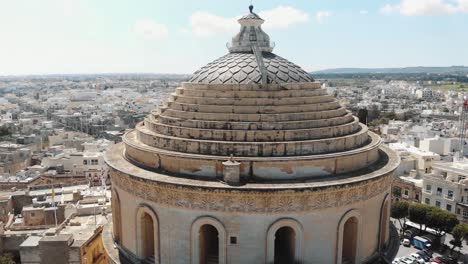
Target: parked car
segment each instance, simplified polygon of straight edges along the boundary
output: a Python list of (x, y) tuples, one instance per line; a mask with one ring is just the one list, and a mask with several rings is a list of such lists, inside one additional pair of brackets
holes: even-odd
[(427, 262), (418, 254), (415, 253), (411, 254), (411, 256), (412, 257), (420, 264), (424, 264)]
[(423, 252), (428, 256), (429, 256), (431, 259), (433, 254), (432, 250), (428, 249), (423, 249), (422, 252)]
[(405, 257), (400, 259), (400, 263), (409, 264), (418, 264), (418, 262), (413, 258), (409, 257)]
[(419, 234), (420, 232), (421, 234), (421, 230), (418, 229), (413, 227), (407, 227), (407, 228), (404, 233), (405, 238), (406, 237), (411, 238)]
[(442, 256), (438, 258), (440, 259), (444, 262), (442, 263), (453, 264), (457, 264), (457, 260), (455, 258), (448, 256)]
[(458, 261), (454, 258), (449, 256), (442, 256), (434, 258), (431, 261), (439, 263), (450, 264), (456, 264), (457, 262)]
[(431, 258), (430, 256), (423, 251), (419, 251), (415, 253), (417, 254), (423, 258), (425, 262), (429, 262)]
[(397, 264), (401, 263), (400, 260), (400, 258), (397, 258), (393, 260), (392, 263), (393, 264)]
[(410, 247), (411, 243), (412, 242), (408, 239), (406, 238), (402, 240), (402, 245), (408, 247)]

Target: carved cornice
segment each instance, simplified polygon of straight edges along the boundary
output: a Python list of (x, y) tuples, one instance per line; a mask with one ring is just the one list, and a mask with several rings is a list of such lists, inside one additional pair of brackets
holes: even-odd
[(350, 205), (350, 204), (366, 200), (383, 193), (389, 191), (393, 178), (391, 173), (387, 174), (375, 179), (361, 183), (350, 185), (341, 185), (337, 187), (330, 187), (317, 190), (304, 189), (300, 190), (271, 190), (267, 191), (237, 190), (231, 190), (200, 188), (193, 188), (167, 184), (162, 184), (152, 181), (141, 181), (112, 168), (110, 172), (112, 184), (122, 190), (146, 200), (166, 206), (198, 210), (233, 212), (262, 213), (296, 212), (316, 210)]

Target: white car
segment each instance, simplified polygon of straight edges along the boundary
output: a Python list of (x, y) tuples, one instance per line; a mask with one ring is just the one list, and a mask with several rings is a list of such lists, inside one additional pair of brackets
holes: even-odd
[(400, 258), (400, 263), (409, 264), (417, 264), (418, 262), (417, 263), (416, 259), (409, 257), (405, 257), (401, 259)]
[(419, 255), (415, 253), (414, 253), (410, 255), (412, 256), (411, 257), (415, 258), (418, 263), (420, 264), (424, 264), (426, 263), (424, 259)]
[(397, 258), (393, 260), (392, 263), (393, 264), (399, 264), (400, 262), (400, 258)]
[(408, 239), (406, 238), (402, 240), (402, 245), (408, 247), (410, 247), (411, 243), (412, 242)]

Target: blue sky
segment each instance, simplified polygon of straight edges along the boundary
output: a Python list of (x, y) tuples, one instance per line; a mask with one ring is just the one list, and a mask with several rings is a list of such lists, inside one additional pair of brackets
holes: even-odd
[[(237, 17), (248, 12), (250, 1), (176, 0), (0, 0), (0, 75), (21, 74), (141, 72), (164, 73), (191, 73), (201, 66), (227, 53), (226, 44), (238, 30)], [(388, 67), (468, 65), (468, 0), (294, 0), (254, 0), (255, 9), (265, 20), (264, 29), (276, 45), (274, 52), (298, 64), (307, 70), (314, 70), (339, 67)]]

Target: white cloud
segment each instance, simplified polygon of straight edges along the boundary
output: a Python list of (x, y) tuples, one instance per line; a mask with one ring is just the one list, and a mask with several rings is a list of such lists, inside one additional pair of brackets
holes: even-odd
[(208, 36), (216, 35), (228, 32), (234, 31), (238, 26), (236, 23), (236, 18), (233, 17), (229, 18), (224, 17), (215, 15), (207, 12), (194, 12), (190, 17), (190, 29), (194, 35), (203, 37)]
[(181, 34), (189, 34), (190, 32), (190, 30), (186, 28), (180, 28), (179, 31)]
[(286, 29), (293, 25), (298, 24), (305, 23), (309, 21), (309, 17), (308, 13), (298, 9), (288, 6), (280, 6), (273, 9), (259, 12), (258, 15), (265, 20), (264, 28), (269, 29)]
[[(199, 11), (192, 14), (189, 19), (189, 24), (190, 30), (195, 36), (204, 37), (228, 33), (234, 34), (239, 28), (237, 21), (241, 16), (233, 17), (224, 17), (212, 14), (212, 13)], [(293, 25), (309, 22), (309, 15), (304, 11), (288, 6), (280, 6), (273, 9), (259, 12), (258, 15), (265, 20), (264, 28), (269, 29), (286, 29)]]
[(151, 39), (165, 39), (168, 35), (168, 29), (166, 25), (164, 24), (160, 24), (153, 21), (151, 20), (145, 19), (143, 20), (139, 20), (135, 23), (133, 28), (134, 32), (146, 38)]
[(400, 4), (390, 5), (392, 4), (387, 4), (380, 9), (380, 12), (387, 15), (395, 13), (398, 13), (405, 16), (421, 16), (425, 15), (434, 16), (448, 15), (453, 14), (459, 12), (468, 12), (468, 0), (457, 0), (457, 3), (446, 0), (401, 0)]
[(367, 15), (368, 13), (368, 11), (366, 10), (361, 10), (358, 12), (362, 15)]
[(322, 23), (331, 16), (331, 12), (327, 11), (318, 11), (316, 14), (316, 18), (317, 22), (321, 24)]
[(458, 0), (458, 3), (460, 11), (468, 13), (468, 0)]

